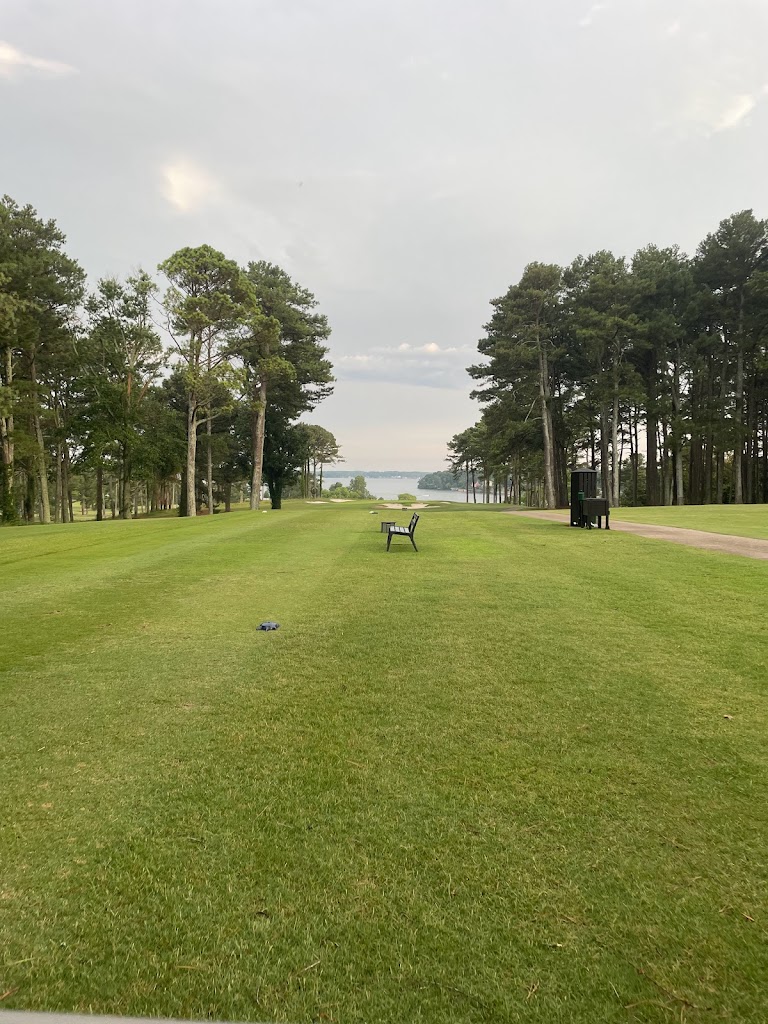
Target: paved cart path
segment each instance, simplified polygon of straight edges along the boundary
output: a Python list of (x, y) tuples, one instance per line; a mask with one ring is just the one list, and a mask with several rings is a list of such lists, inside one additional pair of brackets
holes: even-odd
[[(707, 550), (764, 560), (768, 560), (768, 540), (764, 540), (681, 528), (635, 523), (611, 519), (611, 530), (626, 532), (653, 539), (663, 540)], [(570, 517), (568, 512), (514, 510), (505, 514), (517, 515), (548, 520), (565, 524), (569, 523)]]

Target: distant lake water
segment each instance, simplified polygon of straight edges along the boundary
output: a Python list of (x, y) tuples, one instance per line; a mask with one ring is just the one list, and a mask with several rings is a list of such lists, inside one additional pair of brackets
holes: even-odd
[[(400, 493), (409, 493), (417, 496), (418, 501), (449, 501), (461, 503), (466, 503), (465, 491), (437, 490), (422, 490), (417, 487), (418, 478), (387, 477), (366, 477), (366, 481), (369, 492), (379, 498), (395, 501)], [(338, 481), (344, 486), (348, 486), (351, 479), (350, 475), (323, 475), (323, 482), (324, 490)], [(483, 499), (479, 487), (477, 493), (478, 504)], [(472, 493), (470, 489), (469, 501), (472, 502)]]

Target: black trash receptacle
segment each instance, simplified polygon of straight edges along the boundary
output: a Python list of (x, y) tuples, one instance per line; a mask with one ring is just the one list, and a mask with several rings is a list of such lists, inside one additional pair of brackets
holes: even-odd
[(585, 498), (597, 498), (597, 471), (592, 469), (583, 470), (572, 470), (571, 475), (571, 507), (570, 522), (571, 526), (580, 526), (581, 507), (579, 497), (581, 491)]

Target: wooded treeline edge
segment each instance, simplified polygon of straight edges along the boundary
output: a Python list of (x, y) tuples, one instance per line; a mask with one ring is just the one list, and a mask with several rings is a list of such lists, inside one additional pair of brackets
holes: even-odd
[(234, 487), (258, 509), (262, 477), (269, 486), (272, 508), (280, 508), (284, 488), (298, 480), (299, 494), (319, 494), (323, 466), (340, 460), (338, 444), (329, 430), (297, 420), (331, 393), (334, 381), (325, 343), (331, 331), (311, 292), (296, 283), (280, 267), (261, 260), (242, 268), (209, 245), (181, 249), (158, 266), (167, 286), (162, 294), (148, 273), (140, 271), (123, 281), (102, 278), (88, 295), (84, 270), (63, 250), (66, 239), (53, 220), (43, 221), (30, 205), (21, 206), (6, 195), (0, 202), (0, 523), (72, 521), (75, 484), (81, 504), (89, 503), (100, 520), (110, 507), (113, 517), (130, 518), (142, 507), (147, 513), (177, 506), (181, 515), (194, 517), (201, 508), (212, 514), (219, 501), (229, 510)]
[(491, 303), (494, 311), (477, 348), (485, 360), (467, 369), (480, 386), (471, 394), (484, 406), (479, 422), (450, 440), (450, 466), (465, 477), (468, 496), (480, 477), (484, 496), (519, 503), (560, 507), (567, 506), (567, 470), (578, 464), (599, 467), (603, 494), (613, 504), (690, 504), (768, 502), (768, 223), (747, 210), (723, 220), (689, 258), (676, 246), (662, 248), (649, 244), (629, 260), (605, 251), (578, 257), (567, 268), (535, 262), (526, 267), (520, 281)]

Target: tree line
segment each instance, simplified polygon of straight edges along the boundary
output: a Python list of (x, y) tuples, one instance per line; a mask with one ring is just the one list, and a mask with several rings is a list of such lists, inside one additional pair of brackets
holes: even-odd
[(331, 328), (312, 294), (276, 265), (260, 260), (243, 267), (208, 245), (180, 249), (159, 265), (162, 286), (141, 270), (123, 280), (104, 278), (89, 293), (84, 270), (65, 251), (66, 238), (54, 221), (40, 218), (34, 208), (5, 196), (0, 202), (0, 523), (73, 521), (75, 497), (101, 520), (109, 508), (115, 517), (129, 519), (142, 507), (148, 512), (175, 507), (184, 517), (213, 511), (219, 502), (229, 510), (234, 487), (258, 510), (263, 480), (267, 483), (273, 508), (280, 508), (283, 488), (296, 481), (305, 496), (321, 492), (323, 466), (339, 460), (339, 447), (330, 431), (298, 420), (332, 392), (334, 381), (326, 344)]
[(450, 466), (474, 489), (479, 480), (485, 498), (557, 507), (566, 506), (568, 468), (585, 464), (598, 469), (603, 493), (614, 504), (692, 504), (768, 502), (768, 221), (757, 219), (749, 209), (723, 220), (689, 258), (679, 247), (646, 246), (629, 259), (604, 251), (578, 257), (567, 267), (535, 262), (526, 267), (519, 281), (491, 302), (492, 314), (477, 348), (483, 360), (467, 369), (479, 386), (471, 393), (483, 406), (478, 423), (450, 439)]
[(461, 482), (454, 472), (450, 470), (443, 470), (426, 474), (418, 479), (417, 489), (440, 490), (452, 490), (457, 488)]

